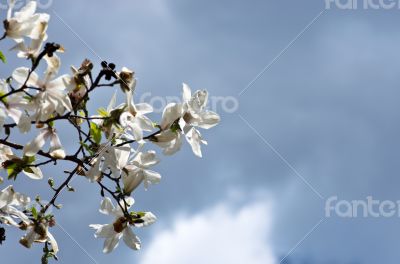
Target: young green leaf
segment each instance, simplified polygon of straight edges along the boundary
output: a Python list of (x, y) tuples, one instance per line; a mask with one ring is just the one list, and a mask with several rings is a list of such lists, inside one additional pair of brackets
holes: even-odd
[(4, 63), (6, 63), (6, 58), (4, 54), (0, 51), (0, 60)]
[(96, 144), (100, 144), (102, 136), (101, 133), (101, 131), (98, 125), (92, 122), (91, 124), (90, 122), (90, 133), (92, 137)]

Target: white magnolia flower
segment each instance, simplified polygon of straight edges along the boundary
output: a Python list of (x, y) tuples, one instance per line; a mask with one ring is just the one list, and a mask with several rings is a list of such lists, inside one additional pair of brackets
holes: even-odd
[(121, 114), (120, 119), (120, 123), (126, 131), (131, 133), (131, 135), (126, 133), (125, 134), (128, 138), (133, 139), (139, 142), (142, 142), (143, 136), (143, 131), (151, 131), (154, 129), (153, 122), (148, 118), (144, 115), (153, 112), (153, 109), (151, 105), (144, 103), (138, 104), (134, 104), (132, 97), (133, 97), (133, 91), (129, 91), (125, 93), (127, 97), (126, 110), (125, 112)]
[(201, 90), (197, 91), (192, 95), (190, 87), (186, 84), (183, 84), (183, 120), (185, 121), (185, 125), (181, 127), (186, 136), (187, 141), (191, 146), (193, 151), (196, 156), (200, 157), (202, 156), (201, 149), (201, 144), (207, 144), (207, 142), (203, 140), (200, 133), (196, 128), (197, 127), (205, 129), (211, 128), (215, 126), (219, 123), (220, 119), (219, 115), (211, 111), (206, 110), (208, 99), (208, 92), (205, 90)]
[(26, 144), (23, 150), (25, 156), (33, 156), (35, 155), (42, 149), (46, 142), (46, 140), (50, 140), (50, 148), (49, 153), (53, 158), (57, 159), (61, 159), (65, 158), (66, 155), (59, 138), (54, 128), (49, 127), (41, 130), (39, 134), (33, 140)]
[(49, 242), (52, 248), (53, 253), (56, 254), (59, 252), (59, 247), (57, 242), (54, 237), (49, 231), (49, 223), (46, 221), (41, 222), (37, 223), (31, 221), (27, 226), (27, 233), (19, 240), (20, 244), (27, 248), (31, 248), (34, 242), (35, 243), (42, 243)]
[[(117, 178), (120, 176), (122, 168), (127, 164), (131, 150), (130, 146), (124, 146), (116, 147), (112, 145), (108, 145), (110, 143), (100, 144), (99, 150), (96, 156), (98, 156), (92, 161), (92, 166), (86, 174), (86, 176), (90, 182), (94, 182), (99, 180), (102, 176), (102, 172), (106, 172), (107, 168), (112, 172), (111, 177)], [(116, 143), (117, 145), (122, 142), (117, 139)]]
[(135, 189), (143, 182), (146, 190), (150, 184), (156, 184), (160, 182), (161, 178), (160, 174), (148, 169), (156, 165), (160, 162), (156, 155), (155, 151), (149, 151), (144, 153), (140, 152), (124, 167), (123, 172), (124, 193), (129, 194)]
[[(3, 164), (7, 161), (13, 162), (14, 160), (18, 165), (18, 162), (22, 161), (20, 158), (14, 155), (11, 149), (7, 146), (0, 144), (0, 169), (3, 169)], [(39, 180), (43, 178), (43, 175), (40, 168), (39, 167), (31, 166), (27, 166), (22, 169), (22, 173), (23, 173), (30, 178), (35, 180)]]
[[(30, 77), (27, 83), (28, 88), (29, 87), (39, 88), (40, 90), (34, 97), (32, 103), (35, 114), (36, 121), (46, 121), (55, 113), (61, 115), (66, 111), (72, 111), (72, 106), (67, 91), (71, 89), (74, 85), (74, 82), (72, 77), (68, 75), (63, 75), (55, 79), (54, 78), (58, 71), (60, 66), (60, 60), (55, 54), (50, 58), (46, 56), (45, 58), (48, 64), (43, 81), (39, 77), (35, 72), (31, 73)], [(22, 67), (15, 70), (12, 76), (15, 81), (22, 85), (24, 84), (29, 75), (30, 69)]]
[(17, 222), (21, 221), (25, 223), (29, 223), (29, 218), (20, 210), (25, 210), (30, 202), (30, 198), (19, 193), (15, 192), (14, 188), (11, 185), (0, 191), (0, 222), (8, 225), (12, 225), (18, 227), (21, 225)]
[[(131, 214), (129, 219), (125, 216), (120, 206), (114, 207), (114, 206), (109, 198), (104, 198), (101, 204), (100, 213), (112, 216), (116, 219), (113, 223), (104, 225), (94, 224), (89, 226), (95, 230), (95, 238), (105, 238), (103, 250), (104, 253), (109, 253), (117, 247), (121, 237), (127, 246), (135, 250), (139, 250), (141, 246), (140, 239), (133, 232), (131, 227), (138, 227), (147, 226), (154, 223), (156, 221), (156, 217), (151, 212), (142, 213), (142, 215), (135, 216)], [(127, 211), (132, 206), (134, 202), (133, 198), (130, 197), (125, 199), (127, 204)], [(125, 204), (122, 200), (120, 203), (123, 208), (125, 208)]]
[[(201, 149), (201, 144), (207, 144), (207, 142), (203, 140), (200, 133), (197, 129), (198, 128), (208, 129), (213, 127), (219, 123), (220, 119), (219, 115), (211, 111), (206, 110), (208, 98), (208, 92), (205, 90), (201, 90), (197, 91), (192, 95), (190, 87), (186, 84), (183, 84), (183, 104), (172, 103), (167, 105), (163, 113), (162, 121), (160, 126), (162, 131), (172, 130), (174, 132), (180, 129), (185, 135), (186, 139), (191, 146), (193, 151), (196, 156), (200, 157), (202, 156)], [(153, 142), (163, 148), (165, 153), (175, 153), (180, 147), (181, 143), (177, 133), (174, 134), (163, 132), (154, 138)], [(171, 141), (168, 141), (168, 136), (170, 137)]]
[(6, 36), (14, 40), (18, 43), (24, 42), (24, 36), (35, 40), (41, 38), (43, 34), (43, 28), (47, 28), (47, 25), (50, 18), (49, 14), (40, 13), (42, 14), (36, 14), (37, 2), (33, 1), (28, 2), (20, 11), (13, 14), (13, 9), (15, 4), (15, 0), (11, 0), (10, 3), (9, 9), (7, 14), (7, 18), (4, 23), (6, 32)]
[[(24, 99), (21, 93), (17, 93), (7, 97), (1, 100), (2, 104), (0, 104), (0, 125), (2, 126), (7, 118), (7, 117), (11, 117), (17, 125), (21, 133), (26, 133), (30, 131), (31, 125), (31, 120), (24, 110), (28, 108), (28, 100)], [(5, 81), (0, 79), (0, 96), (7, 94), (9, 91), (7, 85)]]
[(37, 29), (38, 33), (38, 37), (37, 39), (33, 39), (31, 40), (29, 45), (26, 45), (25, 42), (21, 42), (17, 43), (13, 48), (12, 46), (11, 50), (19, 51), (17, 53), (17, 57), (22, 58), (32, 59), (36, 59), (39, 55), (43, 46), (43, 44), (47, 39), (48, 37), (46, 32), (48, 27), (48, 25), (47, 21), (39, 24)]
[[(119, 147), (111, 147), (107, 150), (105, 151), (103, 155), (104, 159), (103, 169), (108, 168), (112, 172), (112, 176), (115, 178), (119, 177), (124, 166), (127, 162), (129, 158), (131, 152), (131, 148), (128, 146), (123, 146)], [(122, 143), (121, 142), (121, 141), (117, 139), (116, 144)]]

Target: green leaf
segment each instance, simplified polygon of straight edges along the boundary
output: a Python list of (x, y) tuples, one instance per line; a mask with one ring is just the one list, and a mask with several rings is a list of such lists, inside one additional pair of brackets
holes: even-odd
[(101, 131), (98, 125), (92, 122), (90, 124), (90, 133), (92, 137), (96, 144), (100, 144), (102, 136), (101, 133)]
[(0, 51), (0, 60), (4, 63), (8, 62), (6, 60), (6, 59), (5, 55)]
[(5, 167), (7, 170), (8, 175), (8, 179), (11, 180), (11, 179), (16, 180), (17, 176), (21, 171), (21, 169), (18, 165), (18, 164), (13, 162), (9, 162)]
[(36, 208), (34, 207), (31, 208), (32, 216), (35, 218), (33, 219), (38, 219), (38, 213)]

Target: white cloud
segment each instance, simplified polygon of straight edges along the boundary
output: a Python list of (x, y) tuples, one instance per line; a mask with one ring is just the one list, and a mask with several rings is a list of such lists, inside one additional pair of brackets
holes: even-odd
[(152, 264), (156, 263), (171, 264), (185, 264), (189, 263), (194, 264), (221, 264), (219, 263), (240, 264), (244, 263), (253, 264), (275, 264), (277, 262), (268, 243), (268, 236), (271, 223), (271, 212), (269, 204), (259, 201), (247, 205), (240, 208), (233, 208), (227, 203), (223, 203), (193, 216), (181, 216), (176, 218), (171, 228), (156, 234), (151, 242), (146, 247), (141, 259), (140, 264)]

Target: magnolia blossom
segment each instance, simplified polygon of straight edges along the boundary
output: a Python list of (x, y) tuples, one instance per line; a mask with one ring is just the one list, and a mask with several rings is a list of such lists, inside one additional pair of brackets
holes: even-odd
[[(160, 126), (163, 132), (164, 131), (172, 130), (172, 132), (179, 130), (185, 135), (187, 141), (191, 146), (194, 153), (197, 157), (202, 157), (201, 148), (201, 144), (208, 144), (203, 138), (197, 128), (209, 129), (215, 126), (219, 123), (220, 119), (219, 115), (211, 111), (206, 110), (208, 99), (208, 92), (205, 90), (201, 90), (197, 91), (192, 95), (190, 87), (186, 84), (183, 84), (183, 101), (181, 104), (173, 103), (167, 105), (163, 113), (163, 118)], [(173, 134), (164, 132), (159, 136), (154, 138), (153, 142), (163, 148), (166, 154), (174, 153), (180, 148), (181, 140), (177, 133)]]
[(208, 129), (213, 127), (219, 123), (220, 119), (219, 115), (211, 111), (205, 110), (208, 100), (208, 93), (206, 90), (196, 91), (192, 96), (190, 86), (183, 84), (183, 119), (186, 123), (185, 126), (181, 126), (182, 131), (185, 133), (187, 141), (190, 144), (195, 155), (202, 158), (201, 144), (207, 144), (207, 142), (203, 140), (201, 134), (196, 128), (197, 127), (205, 129)]
[[(128, 161), (131, 150), (132, 149), (128, 146), (123, 146), (119, 147), (111, 146), (105, 150), (103, 156), (104, 157), (103, 170), (107, 168), (111, 170), (113, 178), (117, 178), (120, 176), (122, 168), (127, 162)], [(117, 140), (116, 143), (117, 144), (121, 142), (120, 140)]]
[(10, 3), (9, 9), (7, 14), (7, 18), (4, 23), (5, 28), (6, 32), (5, 33), (8, 38), (14, 39), (17, 43), (21, 43), (24, 41), (24, 37), (28, 37), (35, 40), (42, 38), (46, 39), (47, 35), (43, 38), (43, 29), (47, 27), (47, 24), (50, 18), (49, 14), (36, 14), (37, 2), (33, 1), (28, 2), (20, 11), (13, 14), (13, 9), (15, 4), (15, 0), (11, 0)]
[[(12, 149), (7, 146), (0, 144), (0, 169), (7, 168), (9, 168), (4, 165), (8, 162), (10, 162), (18, 165), (18, 164), (23, 162), (23, 160), (13, 154)], [(22, 168), (22, 173), (34, 180), (39, 180), (43, 178), (42, 170), (38, 167), (33, 166), (29, 166), (29, 164), (24, 164), (26, 165)]]
[(49, 241), (52, 247), (54, 254), (57, 254), (58, 250), (58, 246), (56, 241), (53, 236), (48, 230), (49, 225), (48, 221), (44, 220), (39, 222), (33, 222), (23, 211), (27, 208), (31, 201), (29, 197), (16, 192), (15, 191), (12, 185), (11, 185), (0, 191), (0, 222), (7, 225), (11, 225), (17, 227), (21, 229), (27, 230), (27, 234), (20, 239), (20, 243), (26, 247), (30, 248), (34, 242), (39, 243), (43, 243)]
[(20, 58), (35, 59), (38, 57), (41, 50), (43, 46), (44, 41), (46, 41), (48, 36), (46, 32), (47, 30), (48, 25), (47, 21), (43, 22), (38, 25), (38, 37), (37, 39), (33, 39), (31, 40), (29, 45), (26, 45), (25, 42), (20, 42), (15, 45), (11, 50), (15, 50), (19, 52), (17, 52), (17, 56)]
[[(29, 102), (23, 97), (21, 93), (17, 93), (7, 97), (1, 100), (0, 109), (0, 125), (2, 126), (7, 118), (7, 117), (11, 117), (17, 125), (21, 133), (25, 133), (30, 131), (31, 126), (31, 122), (30, 117), (22, 110), (27, 108)], [(9, 91), (6, 83), (4, 80), (0, 80), (0, 96), (7, 94)]]
[[(62, 115), (66, 110), (71, 112), (72, 106), (69, 97), (66, 91), (70, 90), (74, 85), (73, 79), (68, 75), (63, 75), (54, 79), (55, 75), (57, 74), (61, 64), (59, 59), (55, 54), (52, 58), (45, 56), (48, 66), (43, 80), (39, 79), (39, 76), (34, 72), (32, 72), (26, 86), (41, 89), (34, 97), (31, 103), (32, 108), (35, 112), (34, 118), (38, 121), (46, 121), (55, 113)], [(25, 83), (29, 75), (30, 69), (22, 67), (15, 70), (12, 76), (15, 81), (22, 85)]]
[(126, 92), (127, 102), (125, 106), (126, 110), (125, 112), (121, 114), (120, 119), (120, 123), (124, 129), (132, 134), (124, 134), (129, 138), (133, 139), (137, 141), (142, 141), (143, 137), (143, 131), (151, 131), (154, 129), (153, 122), (148, 118), (144, 115), (153, 112), (152, 106), (146, 103), (134, 104), (132, 97), (133, 95), (133, 91)]
[[(124, 167), (128, 160), (131, 150), (129, 146), (116, 147), (112, 145), (108, 145), (110, 143), (100, 144), (98, 154), (97, 152), (96, 157), (92, 162), (91, 167), (88, 172), (84, 173), (87, 179), (92, 182), (98, 181), (101, 177), (103, 172), (105, 172), (108, 168), (111, 172), (111, 177), (117, 178), (120, 176), (122, 168)], [(120, 140), (116, 140), (117, 144), (121, 142)]]
[(30, 202), (30, 198), (19, 193), (15, 192), (15, 191), (12, 185), (11, 185), (0, 191), (0, 222), (4, 223), (4, 224), (13, 226), (20, 227), (19, 221), (23, 221), (25, 223), (29, 223), (29, 218), (20, 210), (17, 208), (21, 208), (23, 211), (27, 207)]
[(25, 156), (33, 156), (37, 153), (42, 149), (46, 142), (46, 140), (50, 140), (50, 148), (49, 153), (53, 158), (57, 159), (61, 159), (65, 158), (66, 155), (55, 129), (51, 127), (47, 127), (47, 128), (42, 129), (38, 135), (31, 141), (26, 144), (23, 150)]
[(30, 221), (25, 227), (27, 231), (27, 233), (19, 240), (20, 244), (27, 248), (31, 248), (34, 242), (35, 243), (42, 243), (49, 242), (52, 248), (53, 254), (57, 254), (59, 250), (59, 247), (57, 242), (54, 237), (49, 231), (49, 222), (45, 220), (44, 220), (37, 223), (37, 222)]
[(160, 162), (156, 155), (155, 151), (149, 151), (144, 153), (140, 152), (123, 168), (123, 172), (124, 194), (130, 194), (135, 189), (143, 182), (146, 190), (150, 184), (156, 184), (160, 182), (161, 178), (160, 174), (148, 169), (154, 166)]
[(128, 209), (135, 203), (132, 197), (125, 199), (126, 204), (122, 201), (119, 202), (121, 206), (114, 207), (110, 199), (108, 197), (103, 199), (101, 204), (100, 213), (107, 215), (113, 216), (115, 219), (113, 223), (104, 225), (94, 224), (89, 226), (95, 230), (95, 238), (105, 238), (103, 249), (103, 253), (109, 253), (117, 247), (121, 237), (127, 246), (135, 250), (139, 250), (141, 246), (140, 238), (136, 236), (132, 230), (132, 227), (138, 227), (147, 226), (154, 223), (156, 221), (156, 217), (152, 213), (148, 212), (136, 215), (131, 213), (128, 218), (122, 211), (121, 207)]

